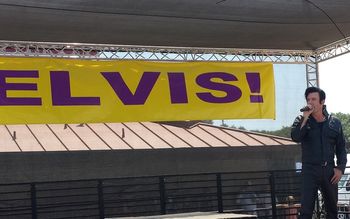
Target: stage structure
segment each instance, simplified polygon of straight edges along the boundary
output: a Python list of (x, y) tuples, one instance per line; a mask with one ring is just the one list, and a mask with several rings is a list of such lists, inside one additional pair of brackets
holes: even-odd
[(275, 64), (306, 64), (306, 76), (307, 86), (319, 86), (318, 63), (341, 55), (350, 52), (350, 37), (341, 40), (315, 50), (285, 50), (263, 49), (246, 49), (224, 48), (204, 48), (182, 47), (167, 47), (145, 46), (91, 44), (75, 43), (53, 43), (37, 42), (15, 41), (0, 41), (0, 56), (7, 57), (47, 57), (60, 58), (83, 59), (106, 60), (138, 60), (161, 61), (205, 61), (228, 62), (271, 62)]
[(52, 0), (43, 1), (0, 0), (0, 25), (2, 29), (0, 36), (0, 56), (33, 57), (56, 57), (80, 59), (126, 60), (189, 61), (261, 62), (297, 64), (305, 64), (307, 86), (319, 86), (317, 63), (350, 51), (350, 15), (348, 11), (350, 4), (349, 0), (339, 0), (331, 3), (321, 0), (305, 0), (299, 1), (279, 0), (251, 1), (241, 0), (179, 0), (175, 1), (165, 0), (140, 0), (136, 3), (132, 1), (92, 0), (88, 2), (70, 1), (59, 2)]

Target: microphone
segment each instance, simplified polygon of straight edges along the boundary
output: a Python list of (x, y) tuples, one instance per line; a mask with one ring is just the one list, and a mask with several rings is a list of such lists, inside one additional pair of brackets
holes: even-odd
[(301, 107), (300, 112), (303, 112), (311, 110), (311, 108), (307, 106), (306, 106), (302, 108)]

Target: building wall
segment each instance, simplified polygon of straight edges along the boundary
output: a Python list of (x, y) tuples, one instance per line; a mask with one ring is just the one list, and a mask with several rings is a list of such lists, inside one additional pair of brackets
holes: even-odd
[(131, 176), (142, 176), (197, 173), (253, 171), (274, 170), (291, 169), (295, 168), (295, 162), (300, 161), (300, 146), (296, 145), (289, 146), (257, 146), (210, 148), (195, 148), (142, 150), (89, 151), (51, 152), (38, 152), (0, 153), (0, 165), (1, 183), (33, 182), (74, 180), (83, 179), (111, 178)]

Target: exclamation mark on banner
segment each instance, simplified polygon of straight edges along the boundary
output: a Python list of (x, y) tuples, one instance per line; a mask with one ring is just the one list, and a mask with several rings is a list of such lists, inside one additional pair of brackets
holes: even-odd
[[(263, 97), (264, 96), (260, 95), (259, 96), (260, 90), (261, 85), (260, 74), (256, 72), (247, 72), (246, 75), (247, 80), (250, 90), (252, 94), (251, 96), (250, 94), (250, 102), (253, 103), (262, 103), (263, 101)], [(256, 94), (258, 95), (255, 95)]]

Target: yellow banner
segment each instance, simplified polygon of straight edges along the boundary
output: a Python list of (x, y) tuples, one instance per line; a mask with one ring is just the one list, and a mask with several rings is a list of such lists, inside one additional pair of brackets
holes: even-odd
[(272, 63), (239, 63), (217, 62), (163, 62), (141, 61), (118, 61), (84, 60), (41, 58), (0, 58), (0, 124), (64, 123), (117, 122), (136, 121), (168, 121), (191, 120), (232, 119), (254, 119), (258, 118), (275, 119), (275, 100), (273, 67)]

